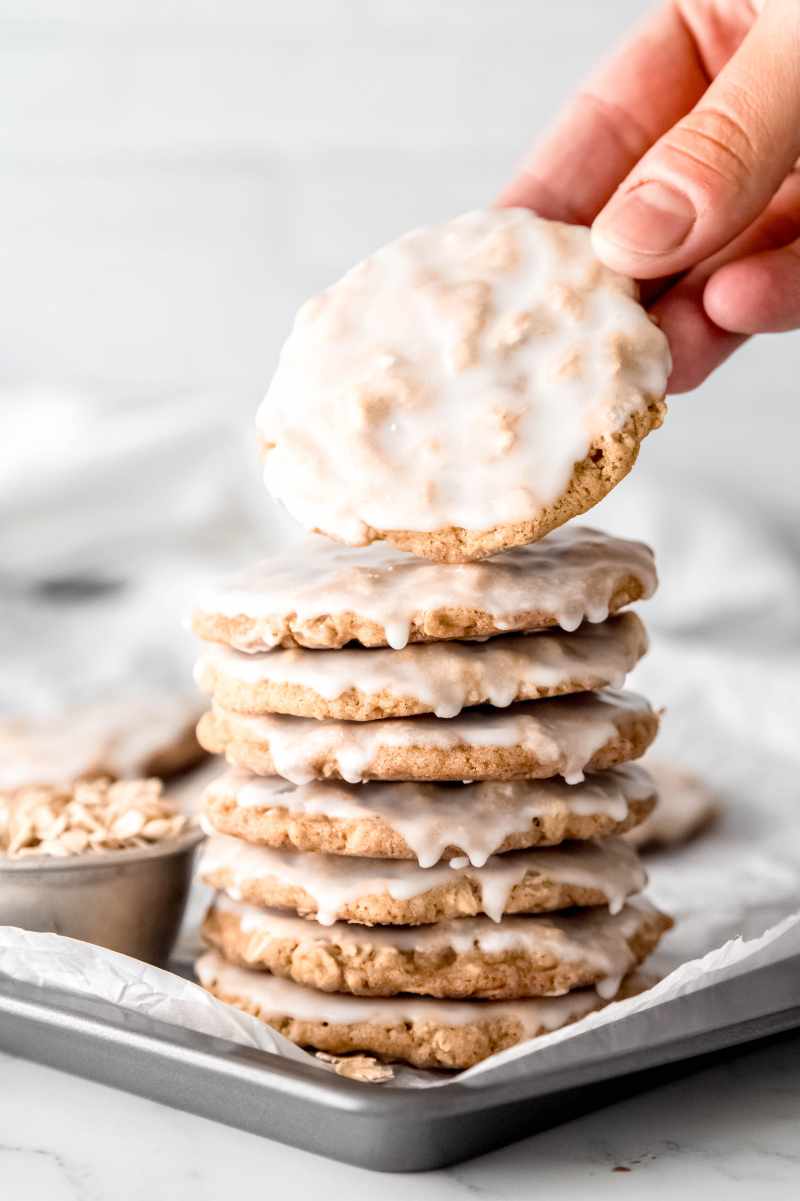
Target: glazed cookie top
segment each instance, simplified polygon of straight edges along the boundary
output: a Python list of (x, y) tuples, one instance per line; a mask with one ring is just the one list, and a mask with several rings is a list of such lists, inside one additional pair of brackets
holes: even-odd
[(209, 950), (196, 962), (195, 970), (201, 985), (222, 998), (252, 1004), (262, 1018), (288, 1018), (308, 1022), (323, 1022), (329, 1025), (373, 1024), (383, 1028), (396, 1024), (417, 1026), (466, 1027), (494, 1021), (510, 1021), (519, 1025), (521, 1037), (557, 1029), (600, 1007), (602, 1000), (595, 988), (580, 989), (558, 997), (528, 998), (516, 1001), (449, 1001), (408, 996), (372, 998), (327, 993), (260, 971), (228, 964), (216, 950)]
[(612, 436), (663, 396), (671, 363), (666, 340), (639, 303), (634, 282), (609, 270), (594, 256), (588, 228), (547, 221), (522, 208), (471, 212), (443, 224), (415, 230), (380, 249), (300, 309), (257, 419), (268, 489), (303, 526), (359, 546), (389, 531), (431, 532), (454, 529), (478, 532), (537, 519), (565, 493), (575, 467), (599, 439)]
[(666, 848), (684, 843), (703, 830), (717, 817), (720, 811), (720, 800), (702, 779), (693, 772), (657, 757), (648, 757), (648, 767), (653, 774), (655, 786), (659, 792), (658, 812), (654, 812), (643, 822), (641, 831), (628, 831), (626, 837), (630, 843), (640, 849)]
[(232, 770), (212, 783), (205, 794), (210, 833), (215, 832), (215, 801), (229, 801), (240, 810), (269, 811), (280, 810), (295, 818), (316, 817), (354, 822), (381, 821), (401, 835), (421, 867), (430, 867), (439, 862), (446, 847), (459, 847), (467, 861), (479, 867), (500, 848), (507, 837), (525, 829), (530, 823), (563, 813), (585, 817), (606, 817), (622, 824), (628, 817), (633, 804), (653, 801), (654, 786), (646, 771), (632, 763), (588, 776), (582, 783), (570, 785), (558, 777), (547, 780), (488, 781), (466, 785), (439, 785), (414, 782), (349, 784), (335, 780), (315, 781), (297, 786), (279, 777), (256, 777)]
[(263, 909), (217, 894), (211, 913), (237, 926), (242, 936), (255, 936), (250, 944), (256, 948), (279, 942), (291, 943), (302, 954), (329, 947), (340, 949), (351, 960), (364, 953), (397, 952), (402, 954), (454, 952), (456, 956), (477, 955), (490, 960), (492, 956), (517, 955), (547, 956), (565, 965), (583, 964), (593, 970), (595, 986), (602, 995), (616, 995), (622, 978), (630, 971), (637, 958), (629, 946), (635, 937), (654, 927), (654, 933), (668, 921), (643, 898), (628, 902), (613, 915), (604, 907), (593, 907), (554, 913), (514, 916), (504, 915), (499, 923), (485, 916), (456, 918), (421, 926), (364, 927), (341, 921), (322, 928), (319, 923), (272, 909)]
[[(518, 703), (504, 710), (470, 709), (449, 720), (428, 715), (361, 722), (301, 718), (282, 715), (245, 715), (226, 710), (215, 703), (197, 727), (201, 744), (212, 753), (226, 752), (230, 763), (253, 768), (239, 752), (254, 746), (265, 760), (258, 774), (279, 775), (298, 784), (325, 777), (338, 777), (354, 784), (369, 779), (491, 779), (562, 776), (572, 785), (583, 780), (583, 772), (613, 766), (643, 754), (656, 734), (658, 719), (646, 700), (632, 692), (603, 691)], [(598, 762), (594, 756), (612, 745), (616, 749), (609, 759)], [(511, 771), (502, 761), (504, 755), (518, 759), (524, 756)]]
[(250, 652), (295, 645), (313, 648), (337, 648), (352, 640), (367, 646), (387, 645), (399, 651), (410, 642), (454, 639), (558, 626), (571, 632), (585, 620), (598, 623), (629, 601), (652, 596), (657, 584), (653, 554), (647, 546), (578, 525), (552, 532), (536, 544), (505, 551), (484, 562), (448, 566), (414, 559), (384, 545), (349, 551), (318, 539), (308, 539), (293, 549), (259, 563), (203, 593), (193, 613), (193, 627), (200, 636)]
[(247, 881), (275, 881), (283, 887), (299, 888), (315, 901), (317, 923), (328, 926), (338, 919), (350, 904), (369, 897), (387, 897), (402, 902), (454, 883), (461, 874), (473, 880), (480, 892), (483, 912), (493, 920), (500, 922), (514, 887), (531, 875), (547, 882), (593, 890), (604, 897), (612, 914), (619, 911), (629, 896), (639, 892), (648, 880), (634, 849), (619, 838), (566, 844), (556, 847), (519, 851), (490, 857), (480, 868), (473, 867), (466, 859), (458, 858), (426, 868), (406, 860), (374, 860), (292, 851), (278, 851), (219, 834), (212, 837), (204, 847), (199, 870), (202, 879), (213, 884), (223, 873), (226, 893), (239, 900)]
[(443, 642), (408, 646), (401, 651), (379, 648), (325, 650), (283, 649), (253, 655), (214, 645), (199, 660), (195, 672), (196, 683), (226, 707), (247, 713), (282, 713), (304, 717), (364, 720), (429, 713), (441, 718), (455, 717), (463, 708), (480, 704), (504, 708), (514, 701), (622, 686), (626, 675), (647, 650), (647, 637), (640, 619), (630, 611), (596, 625), (587, 624), (570, 633), (559, 630), (508, 636), (481, 643)]
[(499, 922), (485, 916), (455, 918), (427, 925), (403, 927), (365, 927), (345, 922), (337, 922), (322, 928), (320, 923), (273, 909), (264, 909), (238, 901), (221, 892), (214, 898), (213, 909), (235, 918), (243, 933), (260, 932), (275, 940), (283, 939), (301, 943), (317, 942), (342, 946), (388, 947), (410, 952), (451, 949), (461, 954), (477, 949), (487, 955), (517, 951), (548, 951), (557, 959), (591, 958), (597, 963), (601, 975), (621, 977), (630, 969), (632, 959), (626, 954), (623, 962), (619, 962), (620, 942), (627, 943), (647, 919), (658, 911), (643, 897), (627, 901), (613, 914), (604, 905), (553, 913), (526, 915), (503, 915)]
[(13, 788), (44, 784), (67, 785), (78, 779), (102, 776), (126, 778), (156, 775), (166, 778), (183, 770), (204, 757), (192, 729), (200, 713), (194, 696), (149, 694), (76, 707), (64, 716), (39, 719), (11, 719), (0, 723), (0, 788)]

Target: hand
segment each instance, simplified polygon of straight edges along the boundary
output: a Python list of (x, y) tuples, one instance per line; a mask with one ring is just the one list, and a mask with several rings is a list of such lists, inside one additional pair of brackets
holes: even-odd
[(643, 22), (617, 54), (592, 77), (500, 196), (500, 204), (528, 207), (549, 218), (591, 224), (595, 251), (610, 267), (644, 281), (641, 294), (670, 340), (674, 362), (670, 392), (693, 389), (750, 334), (800, 328), (800, 174), (796, 167), (800, 149), (800, 2), (796, 0), (671, 0)]

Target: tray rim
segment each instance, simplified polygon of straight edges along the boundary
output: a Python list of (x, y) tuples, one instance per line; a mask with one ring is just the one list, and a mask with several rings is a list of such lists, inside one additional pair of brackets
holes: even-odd
[(113, 868), (128, 864), (180, 855), (195, 849), (207, 837), (199, 826), (191, 826), (176, 836), (141, 847), (106, 850), (66, 856), (28, 855), (18, 858), (8, 858), (0, 855), (0, 882), (3, 876), (66, 872), (87, 872), (92, 869)]
[[(515, 1059), (466, 1084), (454, 1075), (431, 1088), (411, 1089), (388, 1083), (378, 1086), (343, 1078), (319, 1064), (304, 1062), (168, 1023), (160, 1019), (126, 1010), (108, 1001), (44, 986), (21, 984), (0, 972), (0, 1049), (15, 1053), (2, 1036), (4, 1018), (48, 1026), (108, 1047), (127, 1044), (140, 1052), (178, 1061), (267, 1088), (271, 1084), (293, 1094), (299, 1088), (307, 1100), (354, 1115), (367, 1108), (371, 1117), (395, 1115), (413, 1096), (417, 1110), (459, 1112), (491, 1108), (511, 1098), (541, 1097), (553, 1083), (560, 1088), (589, 1079), (595, 1082), (649, 1066), (653, 1067), (706, 1053), (713, 1042), (719, 1048), (730, 1047), (800, 1026), (800, 955), (706, 987), (705, 991), (747, 985), (750, 995), (755, 984), (769, 979), (768, 1002), (747, 1013), (749, 997), (740, 1002), (732, 1019), (717, 1025), (701, 1022), (693, 1029), (675, 1028), (664, 1022), (664, 1038), (650, 1041), (646, 1047), (620, 1052), (611, 1057), (600, 1048), (592, 1056), (580, 1055), (581, 1034), (530, 1059)], [(686, 1008), (695, 993), (665, 1001), (664, 1007)], [(548, 1059), (563, 1059), (569, 1048), (568, 1063), (547, 1063)], [(645, 1016), (635, 1013), (627, 1021)], [(99, 1077), (83, 1072), (91, 1080)]]

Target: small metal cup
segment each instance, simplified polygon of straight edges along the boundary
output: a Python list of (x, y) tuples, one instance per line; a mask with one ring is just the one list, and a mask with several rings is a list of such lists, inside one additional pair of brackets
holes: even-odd
[(191, 883), (194, 852), (204, 834), (194, 828), (178, 837), (144, 848), (102, 852), (59, 858), (31, 856), (20, 859), (0, 860), (0, 925), (9, 925), (42, 932), (52, 932), (105, 947), (155, 965), (165, 964), (176, 941)]

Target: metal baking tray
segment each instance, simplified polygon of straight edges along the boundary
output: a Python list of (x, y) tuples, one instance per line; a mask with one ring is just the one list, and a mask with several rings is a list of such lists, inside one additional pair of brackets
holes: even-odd
[[(418, 1090), (356, 1083), (315, 1067), (186, 1030), (73, 994), (16, 983), (0, 974), (0, 1049), (331, 1158), (390, 1173), (432, 1169), (473, 1157), (630, 1095), (705, 1063), (726, 1049), (800, 1026), (800, 958), (796, 957), (709, 987), (698, 1005), (698, 994), (673, 999), (663, 1007), (659, 1036), (635, 1052), (613, 1053), (613, 1034), (601, 1054), (581, 1035), (530, 1058), (513, 1061), (488, 1072), (471, 1086), (452, 1080), (432, 1089)], [(636, 1039), (647, 1013), (626, 1019), (626, 1038)]]

